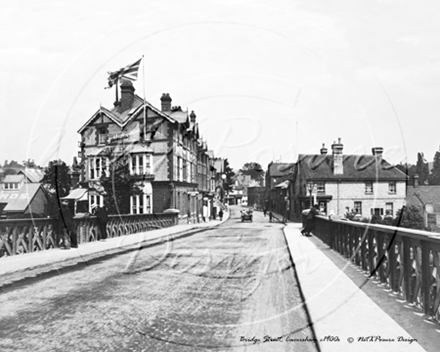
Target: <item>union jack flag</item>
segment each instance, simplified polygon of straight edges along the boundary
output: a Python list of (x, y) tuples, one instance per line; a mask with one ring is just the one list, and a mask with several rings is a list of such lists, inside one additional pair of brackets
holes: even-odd
[(109, 75), (108, 80), (108, 87), (105, 88), (110, 88), (122, 77), (130, 80), (133, 81), (137, 80), (138, 72), (139, 68), (142, 58), (132, 64), (113, 72), (108, 72)]

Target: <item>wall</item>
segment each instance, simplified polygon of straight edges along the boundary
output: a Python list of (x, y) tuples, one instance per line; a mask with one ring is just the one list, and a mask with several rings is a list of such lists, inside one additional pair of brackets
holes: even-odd
[(405, 205), (406, 193), (406, 187), (405, 182), (396, 182), (396, 193), (394, 194), (388, 192), (388, 181), (373, 183), (373, 194), (365, 194), (365, 182), (347, 182), (339, 184), (339, 203), (338, 200), (338, 184), (335, 182), (326, 182), (325, 195), (333, 195), (333, 199), (327, 204), (327, 209), (328, 213), (332, 212), (336, 215), (344, 215), (346, 212), (346, 207), (353, 210), (355, 201), (362, 201), (362, 217), (371, 217), (370, 208), (383, 208), (385, 213), (385, 203), (393, 202), (393, 216), (395, 216), (398, 209)]

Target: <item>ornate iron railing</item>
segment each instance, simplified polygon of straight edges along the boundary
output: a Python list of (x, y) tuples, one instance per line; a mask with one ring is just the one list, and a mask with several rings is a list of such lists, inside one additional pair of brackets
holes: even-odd
[(439, 314), (440, 294), (440, 234), (403, 228), (341, 220), (332, 220), (318, 215), (315, 221), (315, 227), (313, 234), (348, 260), (368, 273), (370, 277), (378, 280), (396, 293), (401, 295), (409, 303), (420, 306), (425, 314), (438, 318)]
[[(0, 220), (0, 257), (45, 250), (53, 248), (57, 248), (66, 236), (64, 232), (59, 231), (55, 220), (51, 219), (11, 219), (9, 220)], [(177, 225), (178, 221), (177, 214), (142, 214), (138, 215), (117, 215), (109, 216), (109, 220), (106, 226), (107, 238), (117, 237)], [(99, 237), (99, 227), (95, 216), (91, 216), (74, 219), (78, 243), (83, 243), (97, 241)]]

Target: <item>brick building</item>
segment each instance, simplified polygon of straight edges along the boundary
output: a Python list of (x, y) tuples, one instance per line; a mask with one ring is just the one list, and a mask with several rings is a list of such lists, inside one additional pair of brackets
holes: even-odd
[(112, 109), (100, 107), (78, 132), (81, 136), (80, 149), (80, 184), (89, 189), (89, 208), (94, 204), (103, 205), (104, 197), (99, 181), (102, 174), (107, 173), (113, 160), (122, 159), (128, 163), (131, 175), (142, 189), (142, 194), (131, 195), (130, 214), (160, 212), (169, 208), (179, 209), (182, 217), (199, 218), (201, 214), (203, 198), (210, 195), (210, 160), (206, 142), (201, 139), (195, 113), (182, 110), (181, 107), (172, 107), (170, 94), (163, 94), (161, 98), (161, 109), (157, 108), (134, 93), (135, 89), (129, 80), (123, 79), (121, 83), (121, 97)]
[[(294, 179), (294, 193), (292, 199), (295, 217), (299, 218), (302, 210), (309, 207), (311, 198), (313, 202), (319, 204), (322, 211), (328, 214), (343, 216), (349, 211), (354, 211), (361, 217), (371, 218), (372, 214), (395, 217), (396, 213), (406, 202), (406, 175), (383, 159), (383, 147), (372, 148), (372, 155), (343, 155), (343, 145), (339, 139), (338, 143), (333, 142), (331, 155), (327, 155), (327, 149), (323, 146), (319, 155), (299, 155), (296, 173)], [(309, 185), (313, 185), (311, 197)]]
[(267, 209), (282, 215), (287, 214), (287, 218), (292, 218), (291, 198), (293, 193), (293, 182), (292, 182), (295, 171), (296, 165), (295, 163), (277, 163), (271, 162), (268, 166), (265, 182), (266, 186), (266, 205)]

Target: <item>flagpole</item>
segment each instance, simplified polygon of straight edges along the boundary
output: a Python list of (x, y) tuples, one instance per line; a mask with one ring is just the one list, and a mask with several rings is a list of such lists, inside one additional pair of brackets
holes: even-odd
[(147, 137), (146, 132), (147, 134), (146, 117), (146, 104), (145, 85), (145, 70), (144, 55), (142, 55), (143, 74), (143, 93), (144, 107), (143, 111), (144, 123), (144, 141), (145, 141)]
[(118, 95), (118, 90), (119, 76), (118, 78), (117, 76), (115, 85), (116, 97), (116, 102), (117, 104), (119, 100)]

